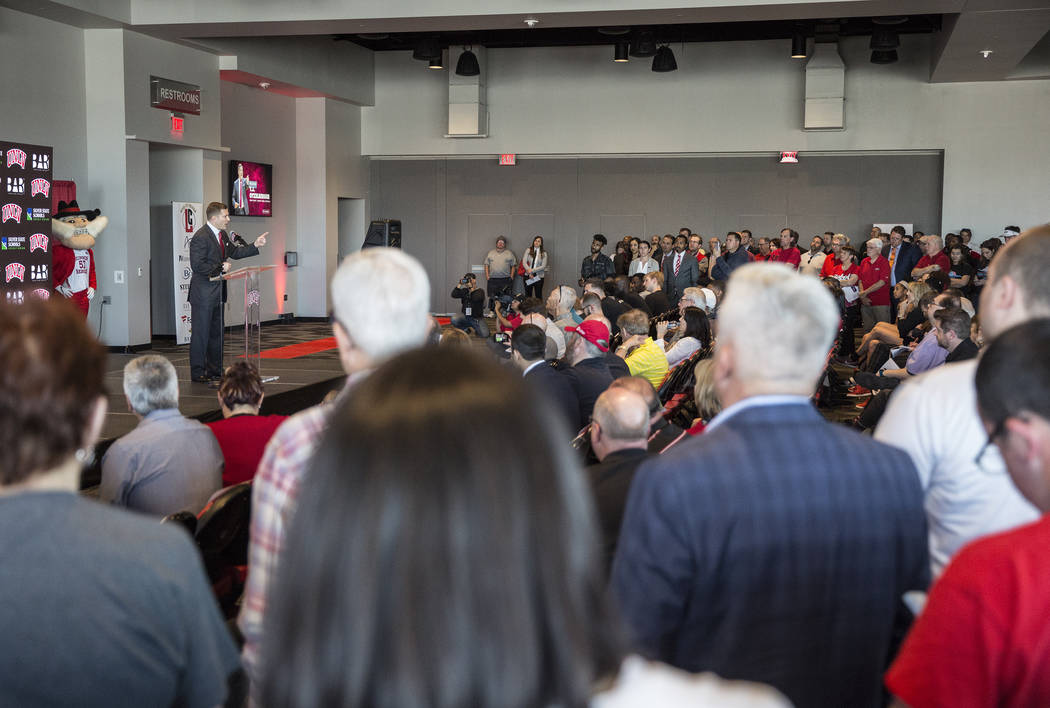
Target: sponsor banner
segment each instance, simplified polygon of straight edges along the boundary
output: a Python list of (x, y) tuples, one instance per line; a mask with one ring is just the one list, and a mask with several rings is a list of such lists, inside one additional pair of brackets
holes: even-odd
[(51, 169), (53, 152), (51, 147), (4, 141), (0, 141), (0, 272), (4, 273), (0, 281), (0, 302), (21, 303), (28, 297), (48, 297), (52, 291), (51, 282), (52, 257), (51, 198), (54, 194)]
[(190, 265), (190, 241), (194, 233), (204, 224), (203, 215), (203, 207), (202, 203), (172, 202), (173, 224), (172, 246), (173, 250), (175, 327), (177, 344), (187, 344), (190, 340), (192, 323), (188, 294), (192, 272)]

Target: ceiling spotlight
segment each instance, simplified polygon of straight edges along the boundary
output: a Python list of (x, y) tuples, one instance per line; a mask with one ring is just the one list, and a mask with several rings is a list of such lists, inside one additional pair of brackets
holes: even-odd
[(630, 42), (630, 56), (638, 58), (644, 58), (656, 56), (657, 48), (653, 33), (648, 31), (642, 31)]
[(415, 47), (413, 51), (413, 59), (424, 61), (428, 61), (436, 58), (440, 59), (442, 51), (434, 40), (421, 40)]
[(985, 50), (979, 50), (979, 52), (978, 53), (982, 55), (985, 59), (989, 58), (990, 55), (994, 53), (993, 50), (987, 49), (983, 49)]
[(884, 28), (880, 28), (873, 31), (869, 47), (873, 50), (884, 51), (893, 50), (899, 47), (900, 44), (897, 32), (893, 30)]
[(896, 50), (877, 50), (871, 52), (870, 62), (874, 64), (881, 65), (891, 64), (898, 61), (898, 54)]
[(792, 39), (791, 58), (806, 58), (807, 54), (806, 47), (807, 42), (805, 34), (801, 30), (794, 32)]
[(430, 69), (444, 69), (442, 58), (439, 57), (430, 59), (428, 67)]
[(625, 41), (621, 42), (617, 42), (615, 46), (614, 62), (625, 63), (629, 61), (629, 43)]
[(527, 17), (522, 21), (530, 28), (534, 28), (538, 23), (539, 25), (539, 20), (531, 17)]
[(465, 49), (458, 59), (455, 74), (462, 76), (478, 76), (480, 73), (480, 66), (476, 55), (469, 49)]
[(658, 48), (653, 59), (651, 71), (662, 73), (675, 71), (678, 67), (672, 51), (669, 46), (665, 45)]
[(271, 83), (267, 81), (263, 81), (258, 84), (260, 88), (264, 90), (268, 89), (271, 85)]

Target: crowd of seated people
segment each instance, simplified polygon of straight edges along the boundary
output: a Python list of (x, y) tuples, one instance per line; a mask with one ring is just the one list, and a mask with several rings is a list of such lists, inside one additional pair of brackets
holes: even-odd
[[(285, 419), (258, 416), (263, 394), (257, 371), (242, 363), (228, 368), (218, 397), (225, 419), (206, 427), (180, 415), (174, 369), (162, 357), (138, 357), (125, 368), (124, 393), (140, 426), (113, 444), (103, 460), (102, 501), (155, 515), (152, 519), (75, 497), (76, 481), (101, 424), (101, 346), (55, 302), (0, 307), (0, 369), (8, 386), (0, 402), (13, 459), (0, 480), (0, 520), (11, 538), (29, 538), (10, 559), (5, 627), (32, 646), (28, 657), (0, 659), (0, 677), (17, 705), (102, 704), (123, 692), (136, 704), (238, 705), (247, 687), (261, 706), (829, 706), (885, 706), (890, 692), (906, 705), (1050, 705), (1050, 575), (1042, 514), (1050, 502), (1050, 323), (1050, 232), (1046, 225), (970, 251), (971, 234), (922, 236), (914, 246), (901, 228), (854, 245), (839, 232), (814, 237), (803, 255), (794, 230), (756, 236), (741, 228), (715, 247), (693, 232), (662, 238), (636, 284), (626, 274), (553, 287), (546, 299), (520, 298), (496, 317), (509, 334), (485, 347), (460, 330), (431, 347), (430, 282), (417, 260), (395, 249), (369, 249), (345, 258), (331, 281), (332, 325), (347, 384), (334, 399)], [(189, 540), (156, 520), (176, 510), (198, 511), (221, 486), (252, 481), (248, 580), (238, 620), (243, 646), (240, 662)], [(862, 433), (822, 417), (813, 396), (834, 369), (852, 374)], [(728, 278), (677, 284), (673, 302), (662, 286), (687, 257)], [(89, 379), (58, 346), (38, 361), (48, 336), (82, 338)], [(53, 676), (96, 676), (86, 699)], [(647, 242), (627, 241), (616, 268), (629, 270)], [(162, 592), (167, 604), (146, 603), (176, 567), (179, 581)], [(128, 640), (96, 650), (115, 626)], [(23, 436), (46, 413), (50, 429)], [(912, 598), (930, 590), (926, 611)]]

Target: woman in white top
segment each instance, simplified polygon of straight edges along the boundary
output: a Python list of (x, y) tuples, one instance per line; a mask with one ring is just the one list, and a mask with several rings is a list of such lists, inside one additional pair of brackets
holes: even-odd
[(543, 237), (538, 235), (534, 239), (531, 246), (523, 256), (524, 274), (524, 295), (543, 299), (543, 286), (548, 263), (548, 256), (543, 246)]
[(651, 244), (646, 241), (639, 241), (638, 246), (638, 257), (633, 260), (630, 265), (628, 275), (631, 276), (638, 274), (644, 275), (659, 270), (659, 266), (658, 262), (650, 257)]
[[(537, 388), (490, 358), (441, 347), (403, 353), (382, 366), (331, 413), (292, 520), (267, 613), (257, 698), (260, 705), (292, 708), (386, 706), (405, 708), (545, 708), (723, 707), (784, 708), (788, 702), (769, 687), (726, 682), (709, 674), (692, 675), (629, 656), (607, 589), (592, 494), (574, 453), (563, 443), (563, 423)], [(648, 408), (640, 398), (627, 401), (647, 424)], [(492, 459), (501, 458), (499, 474), (493, 474)], [(353, 474), (346, 474), (347, 460), (354, 460)]]
[[(698, 307), (686, 307), (677, 323), (661, 322), (657, 324), (657, 345), (661, 346), (665, 351), (669, 367), (673, 367), (693, 355), (697, 350), (709, 348), (711, 341), (711, 331), (710, 322), (705, 312)], [(665, 338), (666, 333), (670, 328), (675, 330), (673, 337), (669, 339)]]

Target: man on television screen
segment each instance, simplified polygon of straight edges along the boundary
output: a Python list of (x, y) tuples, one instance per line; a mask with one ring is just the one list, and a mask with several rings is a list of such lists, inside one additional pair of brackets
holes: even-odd
[(248, 203), (249, 183), (248, 179), (244, 176), (244, 168), (243, 163), (237, 163), (237, 178), (233, 183), (231, 191), (231, 200), (233, 204), (233, 214), (238, 215), (249, 215), (249, 210)]
[(222, 308), (226, 298), (226, 282), (209, 280), (229, 271), (231, 266), (228, 258), (239, 259), (260, 254), (258, 248), (265, 245), (268, 231), (256, 238), (253, 244), (233, 242), (226, 230), (230, 220), (227, 204), (212, 202), (206, 208), (206, 224), (195, 233), (190, 242), (190, 262), (192, 273), (188, 297), (191, 307), (191, 330), (190, 353), (191, 377), (194, 382), (207, 383), (220, 380), (222, 372), (222, 344), (223, 328)]

